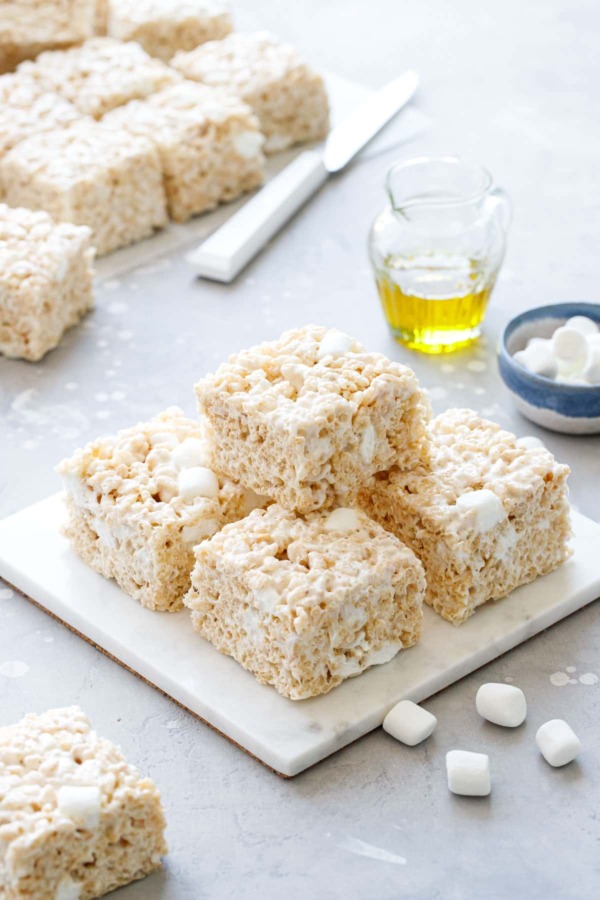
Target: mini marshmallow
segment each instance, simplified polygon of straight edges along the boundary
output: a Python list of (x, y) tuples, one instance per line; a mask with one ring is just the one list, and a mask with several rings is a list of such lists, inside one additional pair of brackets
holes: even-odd
[(172, 463), (178, 469), (202, 466), (206, 461), (207, 452), (206, 445), (201, 439), (195, 438), (187, 438), (176, 447), (171, 454)]
[(565, 327), (573, 329), (579, 332), (585, 336), (592, 334), (598, 333), (599, 329), (597, 323), (591, 319), (585, 316), (574, 316), (567, 320), (565, 324)]
[(582, 372), (582, 378), (585, 379), (588, 384), (595, 385), (600, 384), (600, 346), (591, 345), (588, 341), (589, 349), (589, 354), (587, 362)]
[(516, 440), (516, 446), (527, 450), (540, 448), (545, 450), (545, 445), (540, 439), (535, 436), (531, 435), (527, 435), (520, 438)]
[(405, 700), (395, 705), (386, 716), (383, 722), (383, 728), (386, 732), (399, 741), (409, 746), (414, 746), (422, 742), (432, 734), (437, 724), (437, 720), (435, 716), (411, 701)]
[(464, 494), (456, 500), (456, 508), (463, 511), (475, 511), (475, 529), (477, 533), (483, 533), (493, 528), (506, 518), (506, 513), (500, 500), (493, 492), (487, 489), (481, 489)]
[(585, 358), (587, 351), (587, 342), (585, 337), (579, 330), (565, 326), (561, 326), (555, 331), (551, 339), (552, 351), (557, 360), (564, 361), (568, 363), (572, 363)]
[(60, 882), (57, 888), (54, 900), (79, 900), (81, 894), (80, 885), (68, 876), (65, 876)]
[(317, 359), (321, 360), (329, 356), (337, 357), (346, 353), (351, 349), (354, 342), (352, 338), (346, 334), (335, 330), (331, 330), (326, 333), (321, 341), (317, 354)]
[(198, 497), (202, 497), (212, 499), (218, 497), (219, 487), (219, 483), (217, 477), (212, 470), (199, 466), (181, 470), (178, 477), (178, 489), (180, 497), (186, 502), (192, 501)]
[(536, 743), (547, 762), (554, 767), (564, 766), (576, 758), (582, 749), (581, 741), (566, 722), (560, 719), (555, 719), (547, 722), (540, 727), (536, 734)]
[(101, 805), (101, 790), (96, 786), (73, 785), (75, 786), (63, 785), (57, 791), (57, 806), (60, 813), (76, 822), (82, 828), (89, 830), (97, 828), (100, 819)]
[(323, 528), (328, 532), (337, 531), (350, 531), (358, 529), (361, 525), (361, 518), (355, 509), (341, 507), (332, 511), (328, 516)]
[(525, 696), (522, 690), (513, 685), (501, 683), (486, 683), (479, 688), (476, 697), (476, 710), (482, 717), (495, 724), (506, 727), (517, 727), (526, 719), (527, 707)]
[(536, 340), (535, 343), (530, 342), (525, 350), (515, 353), (513, 358), (526, 369), (534, 374), (541, 375), (550, 378), (554, 378), (558, 370), (558, 364), (552, 349), (551, 341), (547, 340)]
[(489, 759), (488, 755), (466, 751), (454, 750), (446, 753), (446, 763), (448, 784), (449, 790), (453, 793), (466, 796), (488, 796), (491, 791), (491, 785)]

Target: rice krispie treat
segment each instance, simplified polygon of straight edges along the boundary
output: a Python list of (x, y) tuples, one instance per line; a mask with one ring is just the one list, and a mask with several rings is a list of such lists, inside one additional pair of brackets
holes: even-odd
[(422, 565), (411, 551), (360, 511), (340, 507), (330, 513), (314, 512), (303, 519), (275, 504), (265, 510), (254, 510), (245, 520), (226, 526), (219, 534), (195, 548), (196, 564), (192, 573), (192, 587), (183, 601), (191, 609), (194, 629), (223, 653), (231, 656), (262, 683), (272, 685), (283, 695), (295, 701), (325, 693), (349, 677), (359, 674), (369, 667), (389, 662), (401, 649), (414, 645), (420, 637), (425, 580)]
[(223, 87), (239, 96), (252, 107), (260, 122), (261, 128), (266, 137), (265, 152), (270, 153), (282, 150), (294, 144), (324, 138), (329, 129), (329, 107), (327, 95), (322, 77), (307, 65), (295, 49), (281, 42), (266, 32), (249, 34), (234, 33), (220, 41), (211, 41), (189, 52), (178, 52), (171, 63), (187, 78), (218, 87)]
[(83, 41), (93, 36), (94, 32), (95, 6), (96, 0), (8, 0), (0, 4), (0, 72), (8, 72), (15, 68), (21, 61), (33, 58), (43, 51), (67, 46)]
[(513, 589), (557, 568), (569, 555), (567, 544), (570, 534), (567, 482), (568, 467), (557, 463), (545, 448), (525, 449), (516, 445), (516, 436), (500, 429), (497, 424), (480, 419), (474, 411), (453, 409), (433, 419), (430, 430), (432, 442), (430, 467), (420, 466), (411, 472), (392, 470), (377, 476), (371, 486), (361, 492), (359, 499), (368, 513), (413, 549), (425, 566), (427, 581), (426, 601), (442, 616), (457, 625), (463, 622), (482, 604), (505, 596)]
[(0, 77), (0, 158), (17, 144), (31, 135), (69, 127), (82, 119), (82, 115), (73, 104), (56, 93), (40, 93), (40, 86), (26, 79), (22, 79), (18, 74), (9, 74)]
[(215, 433), (215, 466), (241, 483), (301, 513), (337, 505), (351, 505), (360, 486), (377, 472), (387, 469), (396, 458), (404, 469), (411, 467), (427, 454), (426, 423), (429, 411), (413, 371), (378, 354), (367, 352), (357, 341), (343, 333), (317, 326), (311, 326), (284, 333), (279, 340), (239, 352), (195, 386), (200, 411), (207, 416)]
[(118, 0), (111, 4), (108, 30), (110, 35), (123, 41), (138, 41), (150, 55), (169, 61), (178, 50), (188, 51), (207, 41), (220, 40), (232, 31), (232, 21), (228, 5), (220, 0)]
[(95, 27), (95, 35), (99, 36), (103, 36), (107, 34), (108, 26), (108, 21), (110, 9), (110, 0), (96, 0)]
[(251, 109), (237, 98), (206, 86), (185, 81), (141, 101), (134, 101), (109, 113), (103, 122), (120, 126), (135, 134), (151, 138), (157, 146), (161, 159), (169, 214), (175, 221), (184, 222), (194, 215), (215, 207), (218, 203), (230, 200), (262, 183), (264, 175), (264, 159), (261, 149), (264, 140)]
[(35, 361), (57, 345), (65, 331), (76, 323), (93, 305), (93, 265), (94, 251), (90, 244), (90, 229), (66, 223), (54, 223), (46, 213), (8, 207), (0, 203), (0, 352), (7, 356)]
[(91, 121), (76, 124), (68, 129), (57, 130), (33, 136), (20, 143), (0, 160), (0, 183), (3, 187), (5, 200), (10, 205), (46, 210), (54, 219), (88, 226), (92, 231), (92, 241), (100, 255), (147, 237), (167, 222), (166, 204), (159, 153), (152, 141), (116, 127)]
[(124, 43), (105, 37), (98, 37), (70, 50), (43, 53), (33, 62), (22, 63), (18, 69), (19, 75), (40, 84), (46, 91), (54, 91), (69, 100), (84, 114), (100, 118), (112, 109), (135, 99), (143, 98), (181, 80), (181, 76), (163, 63), (151, 57), (136, 42)]
[(81, 710), (74, 706), (48, 711), (40, 715), (30, 714), (14, 725), (0, 728), (0, 893), (5, 900), (91, 900), (141, 878), (161, 867), (161, 856), (168, 853), (164, 838), (165, 821), (158, 790), (150, 779), (141, 777), (137, 769), (126, 761), (118, 747), (98, 736)]
[(123, 589), (150, 609), (175, 611), (181, 607), (183, 594), (189, 589), (194, 546), (214, 534), (224, 525), (242, 518), (266, 501), (209, 468), (209, 453), (205, 430), (200, 422), (188, 420), (178, 408), (170, 408), (149, 421), (121, 431), (114, 437), (99, 438), (58, 466), (65, 488), (69, 522), (65, 533), (83, 560), (106, 578), (114, 578)]

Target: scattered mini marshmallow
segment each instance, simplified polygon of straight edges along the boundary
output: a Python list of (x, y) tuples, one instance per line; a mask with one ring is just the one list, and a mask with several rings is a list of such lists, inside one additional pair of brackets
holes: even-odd
[(582, 749), (581, 741), (566, 722), (560, 719), (555, 719), (547, 722), (539, 728), (536, 734), (536, 743), (547, 762), (554, 767), (561, 767), (575, 759)]
[(527, 435), (520, 438), (516, 440), (516, 446), (526, 450), (535, 449), (546, 449), (544, 443), (538, 437), (531, 435)]
[(351, 348), (353, 344), (353, 339), (348, 335), (342, 332), (335, 330), (330, 330), (324, 336), (320, 343), (317, 355), (318, 361), (330, 356), (335, 357), (346, 354)]
[(522, 690), (513, 685), (502, 683), (486, 683), (479, 688), (476, 697), (476, 704), (477, 712), (484, 718), (493, 723), (501, 726), (513, 728), (522, 724), (527, 714), (527, 706), (525, 696)]
[(201, 466), (197, 466), (180, 470), (178, 478), (178, 492), (184, 502), (188, 502), (192, 501), (198, 497), (202, 497), (212, 499), (218, 497), (219, 487), (219, 483), (217, 477), (212, 470)]
[(99, 823), (101, 808), (101, 792), (99, 787), (95, 786), (73, 785), (62, 785), (57, 792), (57, 806), (60, 813), (74, 821), (84, 829), (89, 830), (95, 829)]
[(203, 466), (206, 462), (206, 445), (201, 439), (195, 438), (187, 438), (175, 447), (170, 455), (174, 466), (179, 469)]
[(572, 363), (585, 357), (587, 353), (587, 343), (585, 335), (573, 328), (570, 328), (565, 325), (558, 328), (554, 333), (551, 340), (552, 351), (556, 359), (559, 360)]
[(485, 754), (459, 750), (453, 750), (446, 753), (446, 763), (448, 784), (449, 790), (453, 793), (466, 796), (486, 796), (490, 794), (491, 788), (489, 757)]
[(506, 513), (500, 500), (493, 492), (487, 489), (482, 489), (465, 493), (456, 500), (456, 508), (466, 511), (475, 510), (475, 529), (477, 533), (483, 533), (493, 528), (506, 518)]
[(578, 331), (585, 336), (599, 333), (599, 328), (597, 323), (591, 319), (585, 316), (574, 316), (567, 320), (564, 326)]
[(350, 531), (358, 529), (361, 524), (361, 520), (360, 516), (356, 510), (351, 508), (340, 507), (332, 511), (328, 516), (323, 526), (326, 531)]
[(383, 722), (383, 728), (386, 732), (399, 741), (409, 746), (415, 746), (429, 737), (433, 732), (437, 724), (437, 720), (435, 716), (411, 701), (405, 700), (395, 705), (386, 716)]

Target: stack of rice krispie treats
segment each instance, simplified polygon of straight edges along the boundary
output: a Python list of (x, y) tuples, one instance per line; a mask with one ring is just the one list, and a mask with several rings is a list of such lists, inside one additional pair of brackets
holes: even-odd
[(344, 679), (390, 659), (419, 640), (425, 584), (423, 568), (413, 552), (356, 507), (358, 490), (374, 475), (394, 462), (411, 468), (428, 459), (427, 407), (412, 370), (365, 350), (358, 342), (340, 332), (312, 326), (284, 334), (280, 340), (241, 352), (196, 386), (201, 422), (186, 419), (178, 410), (169, 410), (148, 423), (91, 444), (59, 467), (66, 487), (69, 518), (67, 533), (79, 554), (98, 571), (117, 580), (124, 589), (150, 608), (173, 611), (186, 604), (199, 634), (287, 697), (299, 699), (327, 692)]

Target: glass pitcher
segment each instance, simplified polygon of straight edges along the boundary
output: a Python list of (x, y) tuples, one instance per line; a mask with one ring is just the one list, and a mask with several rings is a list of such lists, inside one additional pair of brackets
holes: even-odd
[(493, 186), (491, 175), (483, 168), (454, 157), (419, 157), (396, 163), (387, 174), (386, 189), (391, 203), (375, 220), (369, 236), (369, 252), (385, 317), (395, 339), (411, 348), (428, 353), (444, 353), (466, 346), (478, 338), (488, 302), (505, 253), (506, 233), (510, 218), (510, 206), (506, 193)]

